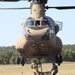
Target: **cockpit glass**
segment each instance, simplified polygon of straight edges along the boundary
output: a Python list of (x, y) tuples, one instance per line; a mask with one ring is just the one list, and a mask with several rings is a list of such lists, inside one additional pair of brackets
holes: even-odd
[(50, 18), (46, 17), (45, 17), (41, 20), (35, 20), (34, 18), (30, 17), (28, 18), (27, 19), (25, 23), (26, 28), (27, 27), (36, 26), (50, 26), (48, 27), (52, 28), (52, 25), (50, 21)]
[(45, 26), (49, 26), (49, 24), (47, 20), (45, 19), (41, 21), (42, 25)]
[(40, 20), (36, 20), (35, 22), (35, 26), (39, 26), (40, 24)]
[(34, 26), (34, 20), (27, 20), (25, 24), (26, 24), (27, 27), (32, 26)]

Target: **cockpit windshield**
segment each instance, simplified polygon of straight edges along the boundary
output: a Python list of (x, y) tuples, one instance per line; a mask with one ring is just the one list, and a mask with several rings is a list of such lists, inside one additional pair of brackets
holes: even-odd
[(34, 26), (49, 26), (49, 24), (47, 20), (40, 20), (34, 21), (36, 20), (27, 20), (25, 24), (27, 26), (25, 27)]
[(27, 27), (32, 26), (34, 26), (34, 20), (28, 20), (27, 22), (26, 20), (26, 25)]
[(39, 26), (47, 26), (52, 27), (50, 21), (46, 18), (41, 19), (43, 20), (34, 20), (34, 19), (30, 17), (26, 20), (25, 25), (26, 27)]
[(49, 26), (48, 20), (45, 19), (41, 21), (41, 24), (44, 26)]
[(27, 27), (34, 26), (34, 19), (30, 17), (26, 20), (25, 24), (26, 26)]

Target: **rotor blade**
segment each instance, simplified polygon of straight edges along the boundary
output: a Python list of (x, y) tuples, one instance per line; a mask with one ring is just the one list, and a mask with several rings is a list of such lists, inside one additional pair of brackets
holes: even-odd
[(12, 2), (21, 1), (19, 0), (0, 0), (0, 1), (7, 2)]
[(50, 7), (46, 6), (46, 9), (53, 8), (61, 10), (68, 9), (75, 9), (75, 6), (62, 6), (54, 7)]
[(30, 9), (30, 7), (25, 7), (23, 8), (0, 8), (0, 10), (17, 10), (26, 9)]

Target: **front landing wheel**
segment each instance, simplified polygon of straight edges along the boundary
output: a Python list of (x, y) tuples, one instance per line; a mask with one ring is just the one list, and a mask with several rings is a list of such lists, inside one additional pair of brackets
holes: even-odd
[(55, 58), (55, 62), (58, 63), (59, 67), (62, 62), (62, 56), (61, 55), (57, 55)]

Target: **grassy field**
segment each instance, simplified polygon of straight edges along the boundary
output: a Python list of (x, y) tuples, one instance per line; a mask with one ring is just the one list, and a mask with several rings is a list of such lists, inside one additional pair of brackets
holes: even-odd
[[(20, 65), (0, 65), (0, 75), (33, 75), (32, 69), (31, 69), (30, 65), (25, 65), (24, 67)], [(61, 64), (62, 65), (58, 67), (59, 71), (57, 75), (75, 75), (75, 62), (71, 63), (73, 62), (64, 62)], [(43, 71), (50, 71), (52, 67), (52, 64), (43, 64)], [(40, 69), (39, 68), (39, 70), (40, 70)]]

